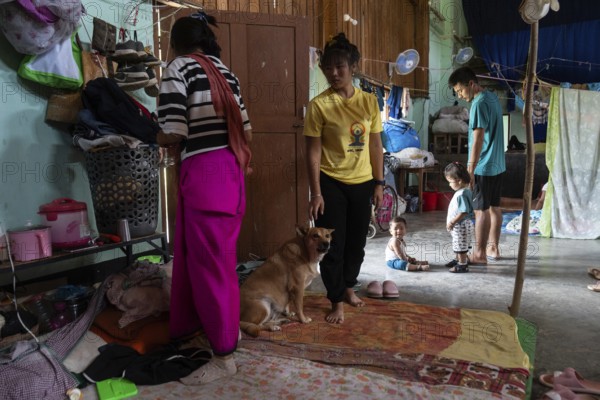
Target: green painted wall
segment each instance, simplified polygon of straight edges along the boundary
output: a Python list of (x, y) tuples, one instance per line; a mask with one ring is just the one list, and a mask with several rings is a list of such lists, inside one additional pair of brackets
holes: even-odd
[[(5, 37), (0, 34), (0, 219), (0, 223), (4, 230), (23, 226), (28, 220), (35, 224), (42, 222), (37, 212), (39, 206), (61, 197), (68, 197), (87, 203), (90, 222), (95, 229), (95, 222), (89, 186), (85, 169), (83, 153), (72, 145), (68, 126), (44, 122), (48, 98), (55, 90), (22, 79), (16, 74), (23, 55), (19, 54)], [(126, 22), (132, 6), (138, 2), (128, 2), (97, 0), (83, 0), (87, 14), (82, 20), (83, 25), (79, 31), (80, 40), (88, 50), (93, 30), (92, 19), (97, 17), (133, 33), (133, 26)], [(147, 2), (139, 7), (136, 27), (139, 40), (146, 44), (153, 43), (152, 9)], [(154, 99), (147, 96), (142, 89), (133, 93), (151, 112), (156, 108)]]

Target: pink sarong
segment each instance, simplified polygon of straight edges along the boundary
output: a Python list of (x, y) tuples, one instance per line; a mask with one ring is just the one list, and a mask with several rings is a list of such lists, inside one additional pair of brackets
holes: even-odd
[(181, 165), (174, 245), (173, 275), (170, 312), (170, 334), (173, 339), (184, 337), (203, 329), (216, 355), (227, 355), (236, 349), (238, 339), (240, 306), (238, 278), (236, 271), (236, 246), (245, 210), (245, 189), (243, 171), (230, 147), (195, 155), (184, 160)]

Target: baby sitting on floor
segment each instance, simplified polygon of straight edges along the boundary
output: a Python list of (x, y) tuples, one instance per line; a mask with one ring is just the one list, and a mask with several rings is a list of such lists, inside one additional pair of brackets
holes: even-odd
[(404, 240), (407, 230), (407, 222), (403, 217), (397, 216), (391, 221), (389, 231), (392, 236), (389, 241), (385, 249), (386, 265), (393, 269), (411, 271), (429, 271), (429, 265), (427, 261), (419, 261), (412, 257), (409, 257), (406, 252), (406, 246)]

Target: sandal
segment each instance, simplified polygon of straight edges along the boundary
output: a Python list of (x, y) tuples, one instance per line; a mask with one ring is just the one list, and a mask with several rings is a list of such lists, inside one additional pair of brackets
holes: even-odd
[(463, 265), (456, 263), (458, 264), (448, 270), (450, 271), (448, 272), (455, 273), (464, 273), (469, 272), (468, 265), (469, 264), (465, 264)]
[(592, 291), (596, 292), (600, 292), (600, 281), (598, 281), (594, 284), (588, 285), (587, 288)]
[(554, 387), (560, 385), (576, 393), (585, 393), (589, 394), (600, 395), (600, 382), (593, 381), (585, 379), (574, 369), (568, 366), (564, 371), (558, 371), (551, 373), (543, 374), (539, 376), (539, 381), (542, 385), (553, 388)]
[(591, 267), (587, 271), (589, 275), (598, 280), (600, 280), (600, 269)]
[(444, 267), (451, 268), (457, 265), (458, 264), (458, 260), (454, 259), (444, 265), (446, 266)]
[(382, 298), (383, 296), (383, 287), (380, 281), (373, 281), (368, 284), (367, 289), (367, 297), (374, 298)]
[(382, 296), (385, 298), (397, 298), (399, 297), (399, 293), (398, 288), (394, 282), (390, 280), (387, 280), (383, 282), (382, 291)]

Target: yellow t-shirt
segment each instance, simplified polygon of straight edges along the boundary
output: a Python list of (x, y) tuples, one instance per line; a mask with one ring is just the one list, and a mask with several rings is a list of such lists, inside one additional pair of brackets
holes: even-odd
[(304, 124), (304, 136), (321, 137), (322, 150), (320, 171), (346, 184), (356, 184), (363, 183), (373, 178), (369, 152), (369, 140), (370, 134), (379, 134), (383, 131), (380, 111), (376, 97), (357, 88), (351, 98), (345, 99), (338, 95), (333, 89), (329, 88), (313, 99), (309, 104)]

